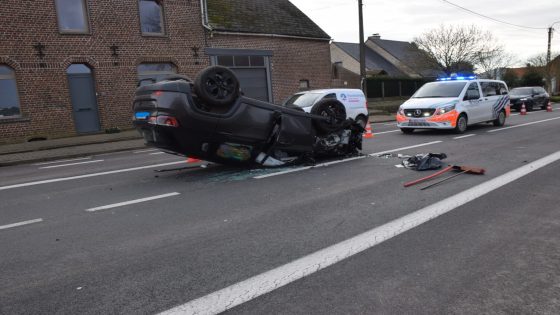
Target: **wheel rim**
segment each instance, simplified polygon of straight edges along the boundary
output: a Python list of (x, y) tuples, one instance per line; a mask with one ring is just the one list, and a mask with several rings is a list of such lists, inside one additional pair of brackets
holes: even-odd
[(234, 89), (234, 83), (232, 77), (226, 73), (217, 72), (209, 77), (208, 78), (205, 83), (205, 89), (209, 94), (218, 99), (224, 99), (233, 93)]
[(458, 128), (461, 132), (462, 131), (466, 130), (466, 120), (462, 115), (459, 119), (458, 124)]
[(499, 117), (499, 121), (500, 125), (503, 125), (505, 122), (505, 116), (504, 112), (500, 112)]
[(341, 110), (335, 106), (330, 105), (322, 111), (321, 110), (320, 115), (324, 117), (329, 119), (329, 124), (334, 125), (341, 123), (344, 119), (343, 116), (344, 116)]

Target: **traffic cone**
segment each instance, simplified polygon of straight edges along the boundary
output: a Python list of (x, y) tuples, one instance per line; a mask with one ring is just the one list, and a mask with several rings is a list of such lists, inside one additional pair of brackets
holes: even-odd
[(548, 112), (552, 112), (553, 110), (552, 105), (553, 104), (549, 101), (547, 105), (546, 110)]
[(527, 111), (526, 108), (525, 103), (522, 103), (520, 114), (521, 115), (527, 115)]
[(374, 138), (374, 133), (373, 135), (371, 124), (368, 122), (365, 128), (366, 132), (363, 134), (363, 138), (367, 139)]
[(202, 161), (200, 160), (195, 158), (187, 157), (186, 163), (194, 163)]

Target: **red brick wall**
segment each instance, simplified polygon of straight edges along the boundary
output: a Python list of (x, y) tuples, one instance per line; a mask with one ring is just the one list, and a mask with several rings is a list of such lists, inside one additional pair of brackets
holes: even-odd
[(299, 81), (303, 79), (309, 80), (310, 89), (326, 88), (330, 87), (331, 83), (330, 48), (329, 41), (321, 40), (313, 40), (278, 37), (226, 35), (224, 34), (213, 34), (212, 38), (208, 39), (209, 47), (216, 48), (238, 48), (272, 50), (274, 55), (270, 58), (271, 65), (273, 103), (281, 103), (290, 95), (299, 91)]
[[(179, 73), (194, 77), (197, 72), (209, 64), (209, 58), (204, 53), (204, 47), (267, 49), (273, 50), (272, 65), (272, 80), (274, 101), (280, 103), (290, 94), (297, 91), (300, 79), (308, 79), (312, 88), (328, 87), (330, 83), (330, 54), (328, 41), (276, 38), (256, 36), (207, 35), (201, 23), (200, 0), (164, 0), (164, 9), (166, 33), (165, 37), (146, 37), (141, 34), (137, 0), (87, 0), (90, 30), (90, 34), (59, 34), (54, 1), (31, 1), (1, 0), (0, 5), (0, 64), (6, 64), (14, 68), (17, 81), (22, 119), (0, 119), (0, 143), (23, 141), (35, 137), (51, 138), (76, 135), (66, 73), (66, 68), (73, 63), (87, 63), (93, 70), (98, 98), (99, 114), (102, 130), (115, 127), (125, 129), (131, 126), (131, 103), (137, 80), (136, 66), (142, 62), (173, 62), (177, 67)], [(45, 45), (43, 60), (39, 58), (33, 46), (39, 42)], [(111, 45), (119, 46), (118, 57), (112, 57)], [(199, 48), (199, 57), (194, 58), (193, 47)]]

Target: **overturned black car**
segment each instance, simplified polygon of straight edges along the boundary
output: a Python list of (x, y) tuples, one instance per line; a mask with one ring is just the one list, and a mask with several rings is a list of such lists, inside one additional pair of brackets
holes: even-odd
[(295, 163), (309, 162), (320, 156), (342, 156), (358, 154), (362, 144), (363, 127), (350, 119), (346, 119), (345, 106), (335, 99), (326, 99), (315, 104), (310, 114), (297, 107), (285, 107), (244, 97), (240, 91), (238, 79), (230, 69), (218, 66), (212, 66), (201, 71), (193, 82), (187, 77), (178, 75), (169, 77), (164, 80), (139, 87), (136, 92), (133, 107), (134, 114), (133, 123), (143, 136), (146, 144), (160, 149), (169, 153), (191, 157), (222, 164), (254, 164), (268, 166), (278, 166)]

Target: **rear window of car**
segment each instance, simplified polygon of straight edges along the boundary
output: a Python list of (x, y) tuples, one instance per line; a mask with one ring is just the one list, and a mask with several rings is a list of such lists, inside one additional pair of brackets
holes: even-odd
[(510, 91), (511, 96), (512, 95), (531, 95), (532, 93), (532, 89), (530, 88), (515, 88)]
[(458, 97), (461, 93), (467, 82), (463, 81), (464, 82), (434, 82), (428, 83), (422, 86), (411, 98), (437, 98), (454, 97)]
[(302, 94), (296, 94), (294, 95), (289, 99), (285, 102), (285, 105), (294, 105), (300, 107), (306, 107), (311, 106), (320, 98), (322, 94), (320, 93), (304, 93)]

